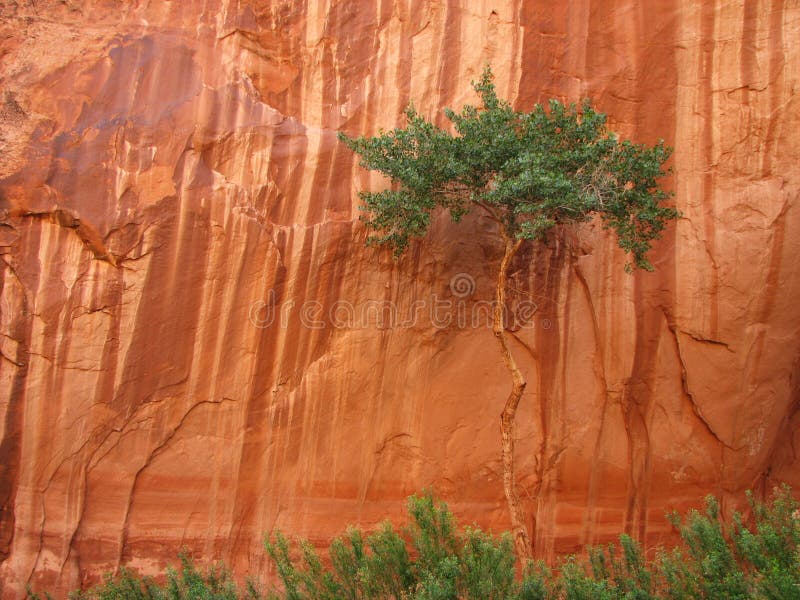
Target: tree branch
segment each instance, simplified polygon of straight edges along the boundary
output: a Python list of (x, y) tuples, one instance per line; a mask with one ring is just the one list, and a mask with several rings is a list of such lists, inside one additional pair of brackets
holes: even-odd
[(504, 229), (505, 229), (504, 225), (502, 221), (498, 216), (496, 212), (487, 204), (478, 200), (474, 200), (474, 203), (481, 207), (487, 212), (491, 219), (498, 223)]

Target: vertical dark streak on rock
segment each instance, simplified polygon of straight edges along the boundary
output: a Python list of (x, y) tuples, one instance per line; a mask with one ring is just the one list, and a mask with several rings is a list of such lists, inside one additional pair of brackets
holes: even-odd
[(633, 364), (630, 375), (625, 384), (622, 401), (626, 432), (628, 436), (629, 476), (628, 502), (625, 515), (625, 533), (638, 538), (643, 535), (646, 524), (646, 514), (651, 455), (650, 435), (648, 422), (652, 407), (652, 390), (656, 358), (660, 337), (662, 318), (660, 313), (642, 308), (647, 304), (644, 300), (641, 278), (636, 275), (635, 288), (636, 305), (635, 326), (636, 338)]
[(605, 363), (605, 347), (606, 341), (602, 335), (597, 311), (591, 294), (591, 290), (585, 277), (579, 266), (575, 264), (573, 269), (590, 310), (595, 351), (593, 363), (593, 368), (598, 384), (598, 399), (601, 406), (601, 418), (594, 446), (592, 467), (587, 488), (586, 506), (580, 540), (581, 544), (594, 544), (594, 533), (597, 521), (597, 511), (596, 506), (603, 473), (603, 466), (602, 462), (604, 446), (604, 436), (609, 405), (609, 394)]
[[(702, 174), (702, 208), (705, 242), (708, 254), (713, 258), (716, 253), (716, 214), (714, 202), (714, 191), (716, 183), (716, 160), (714, 144), (714, 122), (716, 115), (714, 108), (714, 58), (716, 47), (716, 36), (715, 32), (717, 1), (701, 2), (701, 14), (700, 37), (701, 51), (698, 55), (700, 62), (698, 71), (700, 79), (698, 83), (701, 109), (704, 118), (700, 142), (700, 154), (698, 158), (703, 161), (698, 166)], [(709, 286), (708, 317), (708, 337), (716, 340), (719, 336), (719, 274), (716, 268), (707, 268), (706, 272), (711, 279)]]
[[(11, 264), (3, 259), (4, 264), (1, 294), (5, 291), (7, 272), (13, 273), (23, 292), (20, 302), (21, 314), (15, 315), (10, 324), (10, 336), (18, 344), (14, 359), (17, 364), (11, 367), (4, 361), (0, 361), (0, 370), (13, 368), (11, 388), (9, 392), (2, 438), (0, 442), (0, 564), (10, 556), (16, 525), (16, 511), (15, 502), (20, 478), (22, 443), (27, 387), (30, 359), (29, 353), (34, 321), (33, 308), (30, 304), (25, 284)], [(24, 253), (33, 256), (38, 254), (41, 241), (41, 225), (29, 232), (26, 237), (18, 241), (9, 260), (14, 261), (17, 255)], [(37, 264), (34, 279), (28, 283), (35, 291), (38, 287), (41, 266)]]
[[(549, 489), (550, 479), (545, 470), (550, 446), (552, 402), (564, 402), (556, 380), (558, 361), (562, 351), (561, 328), (557, 314), (543, 314), (541, 318), (548, 318), (551, 323), (550, 328), (536, 327), (536, 347), (541, 358), (536, 397), (532, 400), (530, 392), (523, 398), (523, 402), (537, 401), (537, 411), (541, 436), (537, 460), (537, 486), (541, 491), (534, 500), (536, 504), (533, 508), (526, 508), (531, 519), (530, 536), (534, 546), (534, 555), (538, 558), (552, 557), (554, 550), (554, 540), (552, 536), (545, 536), (539, 521), (545, 518), (552, 518), (556, 499), (554, 494), (555, 489)], [(529, 289), (541, 289), (551, 309), (555, 310), (562, 305), (560, 299), (563, 273), (567, 259), (562, 240), (557, 237), (554, 241), (555, 247), (548, 250), (547, 262), (540, 260), (545, 272), (541, 275), (536, 274), (534, 281), (542, 277), (542, 286), (533, 286)], [(544, 259), (543, 253), (538, 255)]]
[[(20, 473), (21, 455), (27, 378), (30, 358), (28, 352), (31, 336), (33, 316), (16, 319), (12, 334), (17, 343), (15, 359), (17, 366), (10, 367), (0, 360), (0, 370), (13, 368), (14, 372), (3, 429), (4, 433), (0, 446), (0, 563), (10, 556), (11, 547), (15, 531), (15, 502)], [(28, 299), (23, 296), (22, 306), (25, 315), (29, 315)]]
[[(437, 108), (449, 105), (449, 100), (452, 89), (452, 72), (459, 72), (461, 56), (462, 41), (461, 36), (462, 17), (461, 13), (462, 7), (457, 0), (445, 0), (446, 12), (444, 16), (444, 30), (441, 42), (440, 56), (448, 55), (448, 59), (439, 61), (439, 66), (435, 82), (437, 88), (431, 91), (432, 96), (438, 98)], [(442, 119), (441, 115), (437, 113), (437, 118)]]
[(784, 120), (780, 110), (780, 104), (784, 95), (784, 83), (783, 72), (786, 67), (786, 56), (784, 48), (783, 25), (785, 10), (785, 0), (771, 0), (769, 16), (769, 33), (768, 37), (769, 53), (769, 69), (767, 81), (770, 107), (767, 126), (763, 142), (763, 162), (761, 172), (763, 179), (773, 176), (773, 171), (772, 161), (777, 152), (779, 140), (776, 133), (779, 123)]

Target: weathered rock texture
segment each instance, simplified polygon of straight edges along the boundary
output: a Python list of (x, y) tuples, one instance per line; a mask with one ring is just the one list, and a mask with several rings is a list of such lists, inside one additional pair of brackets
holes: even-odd
[[(534, 298), (539, 310), (518, 336), (518, 352), (530, 382), (520, 414), (519, 472), (537, 555), (548, 559), (624, 529), (653, 543), (669, 533), (662, 514), (716, 492), (730, 509), (748, 487), (763, 493), (780, 480), (800, 485), (797, 454), (800, 387), (800, 224), (797, 202), (800, 185), (800, 7), (795, 0), (345, 1), (16, 1), (0, 7), (0, 195), (0, 286), (0, 576), (3, 598), (16, 598), (27, 582), (62, 593), (124, 563), (148, 570), (161, 568), (183, 544), (204, 558), (223, 558), (240, 573), (266, 574), (261, 534), (276, 527), (323, 543), (350, 523), (368, 526), (401, 515), (403, 497), (428, 485), (449, 501), (460, 519), (498, 529), (508, 526), (500, 479), (498, 416), (509, 385), (491, 331), (457, 318), (488, 298), (500, 250), (486, 220), (437, 221), (426, 241), (399, 262), (363, 244), (355, 191), (382, 183), (359, 170), (335, 132), (370, 133), (395, 125), (410, 98), (426, 115), (475, 99), (468, 85), (488, 60), (494, 65), (500, 92), (522, 109), (552, 96), (572, 101), (590, 95), (624, 136), (650, 143), (663, 136), (676, 150), (671, 185), (683, 217), (655, 248), (656, 273), (627, 276), (614, 240), (597, 225), (563, 232), (518, 258), (514, 279), (517, 301)], [(433, 323), (419, 303), (451, 301), (453, 321)], [(402, 322), (380, 324), (372, 301), (396, 303)], [(471, 296), (448, 286), (459, 272), (478, 282)], [(365, 324), (348, 317), (347, 303), (372, 316)]]

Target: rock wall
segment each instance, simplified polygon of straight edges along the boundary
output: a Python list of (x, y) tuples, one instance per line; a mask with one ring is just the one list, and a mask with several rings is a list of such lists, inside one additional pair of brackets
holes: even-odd
[(537, 555), (549, 559), (625, 530), (653, 544), (670, 534), (662, 514), (716, 492), (730, 511), (749, 487), (764, 495), (778, 481), (800, 484), (797, 454), (800, 389), (800, 293), (798, 193), (800, 189), (800, 6), (795, 0), (537, 0), (227, 1), (9, 0), (0, 7), (0, 544), (2, 598), (17, 598), (27, 583), (62, 594), (124, 563), (149, 571), (162, 568), (183, 544), (205, 559), (222, 558), (238, 572), (268, 576), (261, 535), (276, 527), (323, 544), (350, 523), (370, 527), (385, 517), (400, 518), (404, 496), (430, 486), (450, 503), (460, 520), (498, 529), (508, 526), (499, 473), (499, 412), (509, 384), (490, 330), (471, 318), (489, 298), (499, 251), (489, 222), (473, 217), (458, 225), (437, 218), (428, 237), (400, 261), (364, 245), (355, 192), (382, 183), (359, 169), (335, 133), (368, 134), (396, 125), (409, 99), (426, 115), (475, 99), (468, 82), (491, 62), (500, 92), (524, 110), (552, 96), (571, 101), (592, 97), (622, 135), (648, 144), (663, 136), (676, 149), (670, 186), (683, 216), (652, 252), (657, 272), (626, 275), (614, 239), (595, 224), (562, 231), (517, 259), (514, 276), (515, 304), (538, 308), (515, 334), (529, 384), (520, 416), (519, 473)]

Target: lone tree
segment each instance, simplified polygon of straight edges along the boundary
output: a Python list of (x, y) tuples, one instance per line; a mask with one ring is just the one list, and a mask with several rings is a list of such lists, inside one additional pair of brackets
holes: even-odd
[(606, 115), (594, 110), (588, 100), (579, 108), (552, 99), (546, 108), (537, 104), (530, 113), (514, 111), (508, 102), (497, 98), (491, 70), (487, 65), (479, 81), (472, 83), (482, 102), (480, 107), (465, 105), (459, 114), (447, 108), (444, 112), (455, 128), (455, 135), (432, 124), (410, 106), (406, 110), (407, 126), (370, 137), (351, 138), (340, 133), (339, 138), (361, 158), (361, 167), (382, 172), (392, 180), (392, 187), (381, 192), (361, 192), (366, 227), (374, 232), (367, 243), (390, 246), (399, 257), (412, 239), (424, 236), (435, 208), (445, 208), (456, 222), (475, 208), (495, 222), (505, 250), (497, 270), (492, 328), (513, 384), (501, 414), (503, 481), (518, 556), (522, 561), (531, 556), (531, 543), (516, 490), (514, 466), (515, 415), (527, 384), (512, 352), (505, 326), (506, 283), (512, 260), (523, 244), (540, 238), (555, 225), (587, 221), (599, 214), (605, 227), (616, 230), (619, 245), (632, 257), (624, 269), (653, 269), (646, 256), (653, 240), (657, 239), (668, 221), (678, 216), (676, 209), (661, 204), (670, 195), (658, 188), (657, 179), (666, 174), (662, 167), (672, 151), (661, 142), (652, 147), (621, 141), (606, 128)]

